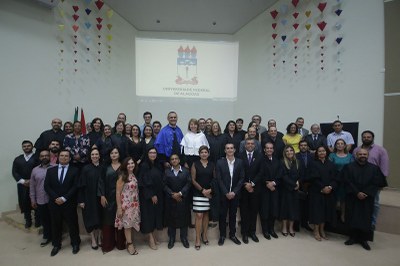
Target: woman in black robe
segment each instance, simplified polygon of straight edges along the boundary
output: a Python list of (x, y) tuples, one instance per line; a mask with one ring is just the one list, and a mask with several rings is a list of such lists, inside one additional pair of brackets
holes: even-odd
[(299, 181), (302, 176), (302, 171), (301, 164), (296, 160), (295, 152), (293, 147), (289, 145), (284, 147), (283, 156), (283, 169), (281, 186), (280, 191), (280, 218), (282, 221), (282, 235), (286, 237), (289, 233), (292, 237), (296, 236), (293, 228), (294, 222), (299, 220), (299, 197), (298, 193), (299, 185)]
[(108, 252), (114, 249), (115, 245), (116, 247), (121, 250), (125, 249), (125, 238), (123, 230), (118, 230), (114, 227), (117, 207), (116, 202), (116, 183), (118, 179), (118, 172), (121, 165), (120, 160), (120, 153), (118, 147), (115, 147), (110, 150), (109, 154), (111, 162), (108, 166), (105, 167), (105, 170), (102, 176), (99, 180), (98, 191), (98, 195), (100, 198), (102, 207), (102, 235), (103, 239), (102, 244), (102, 252)]
[(99, 118), (98, 117), (94, 118), (90, 124), (91, 131), (87, 134), (89, 138), (90, 142), (90, 147), (93, 147), (102, 136), (103, 135), (104, 127), (103, 121)]
[(134, 124), (133, 126), (132, 124), (132, 129), (131, 140), (128, 141), (128, 155), (134, 159), (137, 163), (138, 165), (140, 164), (143, 157), (144, 149), (143, 143), (141, 140), (141, 134), (140, 129), (138, 125)]
[(101, 210), (100, 199), (97, 195), (98, 186), (98, 182), (102, 175), (103, 171), (101, 165), (99, 164), (100, 156), (99, 150), (96, 147), (91, 150), (90, 156), (91, 164), (87, 165), (82, 169), (79, 181), (78, 200), (79, 205), (82, 209), (83, 220), (86, 230), (91, 236), (91, 248), (97, 250), (99, 243), (99, 238), (101, 222)]
[(325, 223), (329, 223), (332, 227), (336, 225), (336, 201), (334, 192), (337, 187), (337, 172), (335, 166), (327, 157), (328, 150), (325, 146), (321, 146), (316, 149), (315, 158), (316, 160), (311, 163), (309, 178), (311, 182), (311, 186), (309, 188), (309, 223), (314, 225), (314, 236), (317, 241), (321, 241), (321, 237), (326, 240), (328, 239), (324, 231)]
[(208, 141), (210, 148), (210, 153), (209, 160), (216, 164), (216, 163), (221, 157), (225, 156), (224, 149), (224, 138), (221, 132), (221, 128), (219, 123), (217, 121), (213, 121), (211, 126), (211, 130), (210, 134), (207, 134), (206, 137)]
[(155, 138), (154, 138), (153, 134), (153, 130), (151, 126), (147, 125), (143, 127), (143, 137), (141, 142), (142, 142), (143, 149), (144, 153), (143, 151), (142, 161), (146, 158), (147, 154), (147, 150), (148, 152), (149, 148), (154, 147)]
[(170, 157), (170, 163), (173, 167), (165, 170), (164, 181), (164, 191), (166, 195), (166, 203), (165, 208), (166, 224), (168, 227), (168, 233), (169, 239), (168, 248), (171, 249), (174, 245), (175, 242), (176, 228), (180, 228), (180, 235), (181, 241), (185, 248), (189, 248), (189, 244), (187, 239), (188, 225), (189, 225), (190, 205), (191, 198), (188, 196), (192, 181), (189, 171), (185, 168), (180, 166), (180, 160), (178, 154), (172, 154)]
[[(96, 141), (95, 146), (96, 147), (98, 148), (100, 152), (100, 156), (101, 162), (105, 162), (109, 163), (109, 152), (113, 146), (113, 144), (111, 139), (112, 131), (112, 127), (108, 124), (104, 126), (104, 130), (102, 136)], [(91, 142), (92, 148), (93, 146)]]
[(157, 249), (158, 242), (155, 235), (155, 230), (163, 230), (163, 209), (164, 205), (163, 192), (163, 168), (157, 157), (157, 149), (153, 147), (146, 152), (146, 156), (140, 166), (138, 176), (141, 219), (141, 233), (149, 235), (149, 245), (151, 249)]

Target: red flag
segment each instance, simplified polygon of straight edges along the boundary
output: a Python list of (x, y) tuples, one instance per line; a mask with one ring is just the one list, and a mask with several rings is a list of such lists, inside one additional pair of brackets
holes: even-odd
[(83, 110), (81, 107), (81, 118), (80, 123), (81, 121), (82, 134), (84, 134), (85, 135), (87, 131), (86, 130), (86, 124)]

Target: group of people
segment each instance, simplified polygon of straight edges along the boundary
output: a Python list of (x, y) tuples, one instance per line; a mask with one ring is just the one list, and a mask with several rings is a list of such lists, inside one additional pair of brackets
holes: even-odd
[(318, 124), (313, 124), (309, 131), (303, 128), (304, 120), (301, 116), (288, 125), (284, 134), (277, 130), (276, 121), (272, 119), (268, 121), (267, 127), (261, 126), (261, 116), (254, 114), (246, 132), (243, 128), (243, 119), (229, 120), (223, 132), (219, 123), (210, 118), (190, 119), (185, 135), (177, 124), (178, 114), (172, 110), (167, 116), (168, 125), (162, 127), (160, 122), (151, 122), (153, 116), (149, 111), (143, 114), (144, 124), (140, 126), (126, 123), (126, 114), (120, 113), (113, 127), (104, 124), (100, 118), (93, 118), (89, 134), (82, 134), (82, 124), (78, 121), (65, 123), (63, 130), (61, 119), (52, 119), (52, 128), (43, 132), (34, 144), (29, 139), (22, 142), (23, 154), (14, 159), (12, 173), (18, 185), (18, 197), (21, 210), (24, 214), (26, 229), (32, 226), (31, 209), (35, 214), (35, 227), (43, 225), (43, 247), (52, 242), (51, 256), (55, 256), (61, 248), (62, 223), (67, 223), (73, 254), (79, 253), (80, 245), (77, 206), (81, 208), (85, 229), (91, 236), (91, 247), (106, 252), (116, 249), (126, 249), (131, 256), (138, 254), (133, 239), (133, 230), (147, 235), (149, 247), (154, 250), (158, 248), (157, 231), (168, 227), (168, 249), (174, 248), (177, 228), (183, 247), (189, 248), (188, 227), (192, 225), (191, 209), (194, 213), (195, 249), (199, 250), (202, 245), (209, 245), (207, 233), (210, 222), (218, 222), (220, 235), (218, 245), (223, 245), (227, 235), (227, 225), (229, 225), (229, 239), (239, 246), (241, 242), (236, 236), (236, 213), (240, 209), (240, 230), (243, 243), (259, 242), (256, 232), (256, 222), (259, 214), (263, 235), (266, 239), (277, 238), (275, 220), (282, 221), (280, 230), (283, 237), (294, 237), (300, 226), (312, 231), (316, 240), (328, 239), (325, 229), (325, 224), (336, 226), (338, 212), (341, 220), (347, 225), (350, 233), (346, 245), (359, 243), (367, 250), (375, 227), (379, 200), (379, 190), (387, 185), (388, 167), (387, 151), (374, 143), (374, 133), (368, 130), (361, 133), (362, 145), (354, 150), (353, 155), (349, 152), (354, 144), (351, 134), (342, 129), (343, 125), (339, 120), (333, 122), (334, 131), (326, 137), (322, 135)]

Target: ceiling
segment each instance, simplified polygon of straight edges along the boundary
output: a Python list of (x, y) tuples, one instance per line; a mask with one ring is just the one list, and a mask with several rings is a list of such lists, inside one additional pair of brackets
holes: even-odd
[(278, 0), (104, 0), (105, 3), (131, 24), (138, 30), (143, 31), (176, 32), (234, 34), (253, 19), (274, 4)]

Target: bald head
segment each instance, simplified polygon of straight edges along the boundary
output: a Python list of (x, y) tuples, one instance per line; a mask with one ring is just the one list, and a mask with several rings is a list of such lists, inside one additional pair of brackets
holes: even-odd
[(362, 148), (360, 149), (356, 152), (356, 160), (361, 164), (365, 164), (367, 162), (369, 153), (367, 149)]

